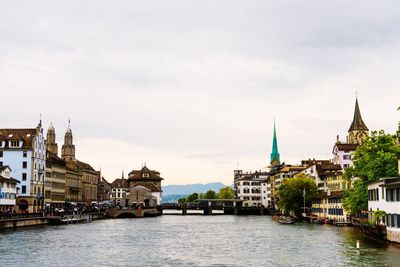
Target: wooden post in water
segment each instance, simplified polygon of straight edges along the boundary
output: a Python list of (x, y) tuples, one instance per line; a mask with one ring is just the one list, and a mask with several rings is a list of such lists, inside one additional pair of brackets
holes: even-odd
[(357, 240), (356, 243), (356, 249), (359, 250), (360, 250), (360, 240)]

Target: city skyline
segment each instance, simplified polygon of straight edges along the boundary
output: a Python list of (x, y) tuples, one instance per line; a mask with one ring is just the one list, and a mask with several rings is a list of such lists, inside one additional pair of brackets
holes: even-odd
[(233, 169), (258, 170), (268, 165), (272, 147), (273, 126), (275, 117), (281, 161), (294, 164), (308, 158), (330, 159), (337, 134), (344, 141), (353, 117), (355, 99), (357, 90), (362, 116), (369, 129), (395, 132), (399, 118), (399, 78), (396, 71), (400, 66), (400, 29), (392, 26), (400, 22), (400, 4), (393, 0), (384, 6), (370, 1), (340, 2), (327, 4), (314, 1), (300, 4), (295, 1), (280, 3), (256, 1), (251, 4), (236, 1), (222, 2), (202, 1), (202, 6), (192, 2), (172, 1), (162, 2), (155, 8), (148, 3), (112, 2), (101, 1), (72, 4), (67, 1), (42, 5), (27, 1), (21, 3), (3, 2), (0, 11), (0, 89), (10, 101), (4, 101), (1, 128), (31, 128), (36, 126), (42, 113), (45, 132), (53, 122), (59, 146), (63, 143), (64, 134), (70, 118), (78, 158), (88, 161), (110, 181), (121, 176), (122, 168), (127, 173), (147, 162), (147, 167), (160, 171), (165, 184), (205, 183), (215, 181), (232, 184)]

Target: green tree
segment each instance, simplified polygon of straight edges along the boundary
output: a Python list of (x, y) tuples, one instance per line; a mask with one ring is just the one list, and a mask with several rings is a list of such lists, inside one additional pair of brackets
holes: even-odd
[(277, 193), (279, 200), (278, 206), (285, 212), (298, 211), (304, 204), (303, 192), (305, 188), (305, 196), (306, 206), (311, 206), (311, 199), (316, 196), (317, 192), (317, 186), (313, 178), (308, 175), (304, 174), (300, 174), (295, 177), (288, 179), (282, 184), (280, 186)]
[(198, 193), (194, 193), (190, 195), (186, 198), (187, 201), (185, 202), (193, 202), (198, 199), (199, 199), (199, 195)]
[(367, 184), (360, 179), (357, 180), (353, 182), (353, 187), (350, 189), (345, 191), (344, 194), (342, 204), (344, 208), (348, 213), (353, 214), (360, 214), (362, 210), (367, 210), (368, 208), (368, 188)]
[(386, 216), (386, 212), (382, 210), (375, 210), (377, 211), (373, 211), (373, 213), (372, 213), (375, 220), (375, 224), (378, 225), (380, 220), (384, 217)]
[(221, 188), (218, 194), (218, 198), (221, 199), (233, 199), (234, 197), (234, 192), (232, 188), (230, 187), (223, 187), (225, 188)]
[(392, 177), (397, 175), (397, 162), (400, 157), (400, 146), (396, 142), (396, 137), (393, 135), (387, 134), (382, 130), (378, 132), (374, 131), (356, 150), (353, 157), (353, 166), (346, 169), (346, 177), (350, 178), (353, 177), (359, 177), (363, 182), (373, 181), (382, 177)]
[(353, 157), (353, 162), (354, 166), (350, 167), (345, 170), (345, 175), (349, 180), (355, 177), (360, 178), (353, 183), (353, 187), (344, 193), (343, 204), (345, 210), (351, 214), (359, 214), (364, 210), (368, 209), (368, 192), (367, 182), (376, 180), (383, 177), (392, 177), (397, 175), (397, 168), (398, 160), (400, 157), (400, 147), (396, 142), (396, 136), (394, 135), (387, 134), (383, 131), (378, 132), (374, 131), (356, 150)]
[(216, 195), (217, 195), (215, 191), (212, 190), (208, 190), (205, 194), (202, 194), (202, 199), (216, 199)]
[(187, 199), (185, 197), (183, 198), (178, 199), (178, 203), (183, 203), (187, 202)]

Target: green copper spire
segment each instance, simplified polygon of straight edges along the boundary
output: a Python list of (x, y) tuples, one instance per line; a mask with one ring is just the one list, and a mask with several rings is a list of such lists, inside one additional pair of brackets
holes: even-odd
[(276, 129), (275, 120), (274, 123), (274, 128), (273, 141), (271, 157), (271, 162), (270, 160), (271, 166), (274, 166), (280, 164), (280, 155), (278, 149), (277, 138), (276, 133)]

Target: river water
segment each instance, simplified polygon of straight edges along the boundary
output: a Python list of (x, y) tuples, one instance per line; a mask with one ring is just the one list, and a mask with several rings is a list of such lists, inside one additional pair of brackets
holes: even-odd
[[(366, 237), (353, 228), (343, 228), (326, 225), (299, 224), (295, 225), (281, 225), (275, 222), (268, 216), (164, 216), (152, 218), (105, 220), (84, 224), (40, 227), (0, 233), (0, 266), (400, 266), (400, 246), (374, 241)], [(357, 239), (361, 241), (361, 249), (358, 253), (355, 247)]]

